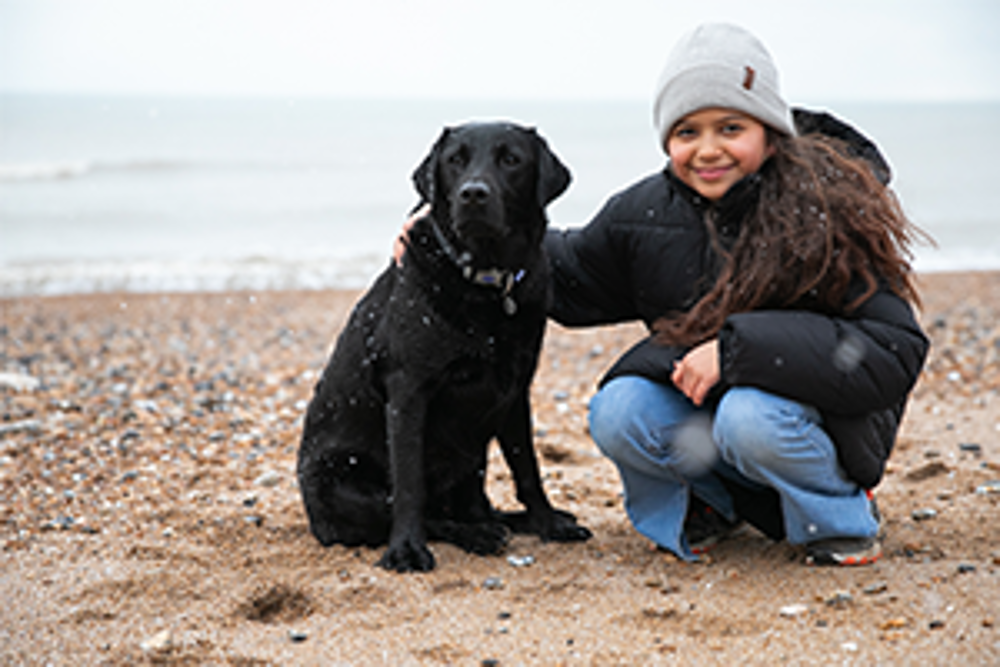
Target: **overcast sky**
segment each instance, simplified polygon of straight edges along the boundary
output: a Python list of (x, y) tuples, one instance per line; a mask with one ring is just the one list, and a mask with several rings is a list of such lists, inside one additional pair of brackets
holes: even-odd
[(683, 32), (706, 20), (726, 20), (745, 26), (761, 37), (777, 61), (785, 95), (791, 102), (921, 100), (1000, 100), (1000, 0), (185, 0), (0, 0), (0, 91), (53, 91), (115, 93), (330, 95), (380, 97), (648, 99), (670, 47)]

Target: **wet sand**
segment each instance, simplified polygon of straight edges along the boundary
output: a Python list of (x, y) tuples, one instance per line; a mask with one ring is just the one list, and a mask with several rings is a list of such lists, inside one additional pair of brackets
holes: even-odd
[[(398, 575), (373, 567), (381, 549), (321, 548), (308, 532), (293, 474), (303, 409), (357, 291), (85, 296), (0, 300), (0, 532), (0, 664), (467, 665), (570, 664), (1000, 664), (1000, 272), (925, 275), (923, 321), (933, 341), (931, 357), (915, 393), (886, 478), (877, 490), (886, 522), (885, 557), (874, 566), (846, 570), (803, 566), (801, 550), (747, 530), (716, 548), (703, 563), (685, 564), (655, 550), (627, 523), (614, 467), (601, 457), (586, 433), (586, 404), (602, 371), (641, 333), (636, 326), (571, 331), (551, 325), (533, 391), (537, 443), (547, 489), (554, 504), (574, 512), (596, 535), (588, 543), (561, 545), (517, 535), (501, 557), (475, 557), (448, 545), (432, 544), (439, 567), (429, 574)], [(498, 506), (515, 507), (508, 471), (493, 447), (487, 489)]]

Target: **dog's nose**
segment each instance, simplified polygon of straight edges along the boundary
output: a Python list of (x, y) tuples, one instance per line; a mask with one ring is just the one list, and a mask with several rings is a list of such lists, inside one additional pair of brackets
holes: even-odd
[(481, 181), (471, 181), (462, 185), (458, 193), (460, 201), (464, 204), (485, 204), (491, 193), (489, 186), (485, 183)]

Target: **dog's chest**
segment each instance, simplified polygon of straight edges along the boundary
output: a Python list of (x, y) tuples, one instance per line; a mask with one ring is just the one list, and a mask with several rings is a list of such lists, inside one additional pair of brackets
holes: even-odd
[(519, 382), (526, 374), (534, 370), (545, 320), (522, 311), (513, 316), (506, 314), (496, 300), (469, 303), (451, 302), (437, 303), (423, 295), (397, 293), (389, 307), (385, 323), (392, 336), (387, 336), (394, 365), (404, 365), (413, 373), (422, 375), (434, 385), (459, 386), (467, 390), (502, 391), (506, 385)]

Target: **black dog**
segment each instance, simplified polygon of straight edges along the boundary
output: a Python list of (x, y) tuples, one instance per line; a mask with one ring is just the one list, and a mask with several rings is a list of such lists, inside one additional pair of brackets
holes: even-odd
[[(426, 540), (447, 541), (476, 554), (495, 554), (505, 546), (509, 530), (535, 533), (545, 540), (586, 540), (591, 534), (572, 515), (552, 508), (541, 484), (531, 433), (529, 391), (544, 334), (549, 277), (542, 242), (547, 222), (543, 208), (569, 186), (570, 174), (533, 130), (505, 122), (447, 128), (412, 177), (418, 192), (433, 208), (411, 228), (401, 268), (391, 264), (357, 305), (340, 337), (308, 408), (298, 462), (299, 481), (312, 532), (323, 545), (389, 545), (377, 565), (396, 571), (428, 571), (435, 565)], [(488, 444), (495, 435), (514, 477), (522, 512), (498, 513), (491, 506), (484, 490)]]

